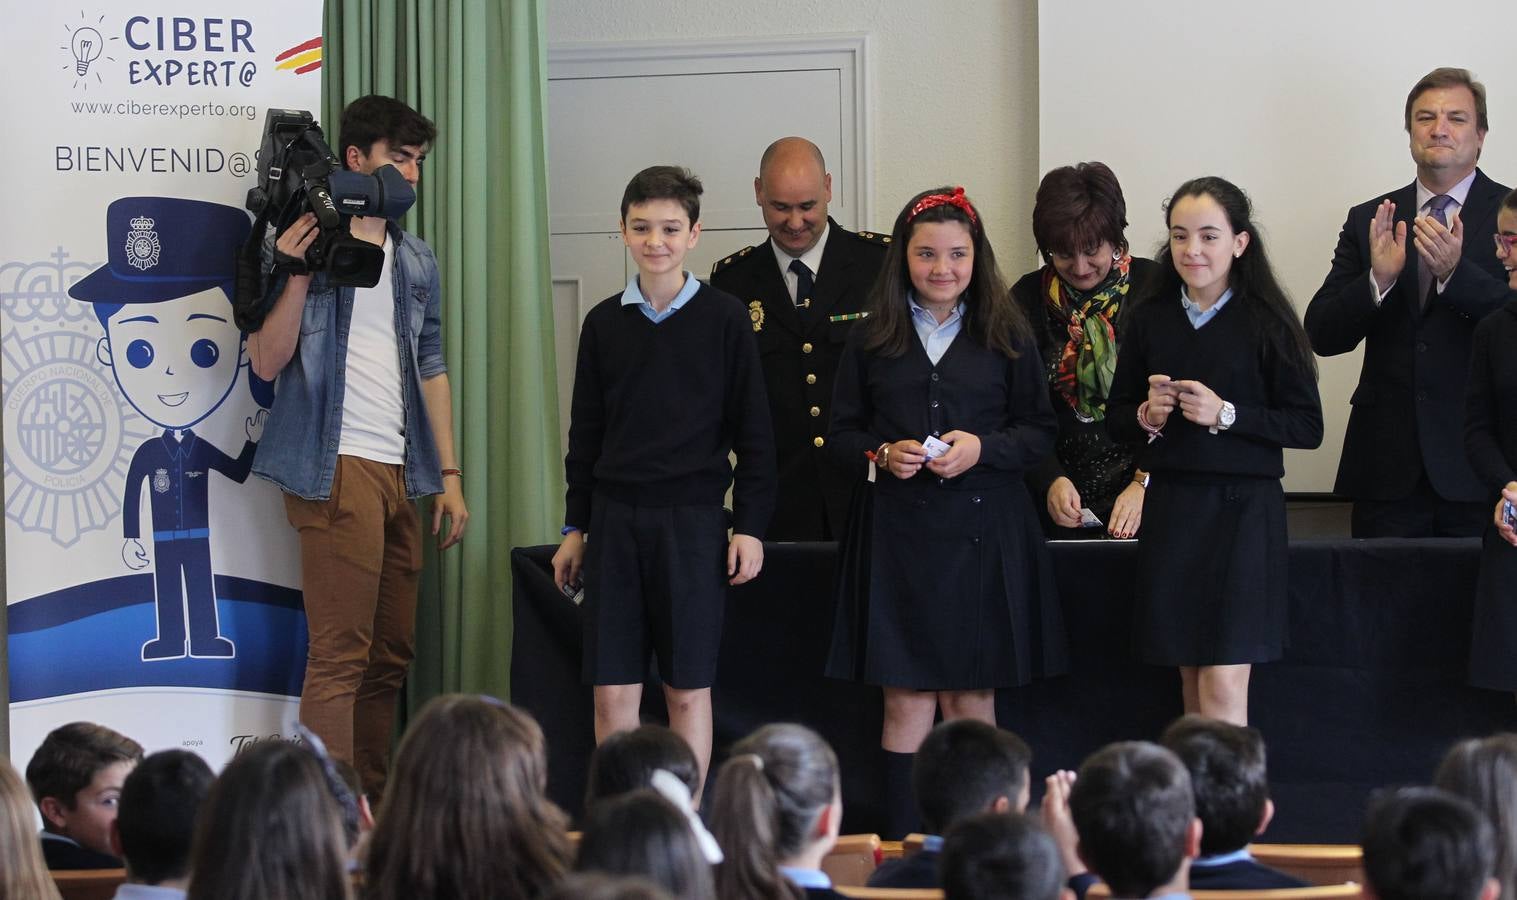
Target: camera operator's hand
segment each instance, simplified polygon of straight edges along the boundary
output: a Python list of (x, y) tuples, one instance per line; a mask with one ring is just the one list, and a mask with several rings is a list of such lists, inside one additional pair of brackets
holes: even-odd
[(309, 278), (305, 260), (306, 253), (319, 234), (319, 230), (314, 213), (307, 212), (295, 221), (280, 234), (275, 245), (275, 268), (292, 272), (291, 277)]
[(247, 346), (253, 370), (260, 378), (273, 382), (292, 357), (297, 346), (304, 305), (312, 280), (306, 268), (305, 255), (319, 234), (316, 217), (311, 213), (305, 213), (277, 236), (274, 249), (275, 271), (287, 273), (282, 289), (258, 329), (248, 334)]

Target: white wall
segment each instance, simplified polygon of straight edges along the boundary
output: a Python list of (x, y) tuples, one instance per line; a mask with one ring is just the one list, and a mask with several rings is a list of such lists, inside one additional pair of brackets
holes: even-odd
[[(697, 39), (865, 32), (871, 37), (873, 99), (874, 219), (860, 226), (887, 231), (900, 207), (917, 191), (944, 183), (962, 183), (982, 210), (1008, 277), (1027, 269), (1034, 252), (1028, 223), (1037, 181), (1036, 3), (1032, 0), (958, 0), (950, 3), (898, 0), (548, 0), (547, 40), (561, 42)], [(755, 173), (762, 145), (751, 150)], [(607, 197), (607, 207), (614, 210), (617, 197)], [(759, 210), (754, 207), (753, 222), (760, 225)]]

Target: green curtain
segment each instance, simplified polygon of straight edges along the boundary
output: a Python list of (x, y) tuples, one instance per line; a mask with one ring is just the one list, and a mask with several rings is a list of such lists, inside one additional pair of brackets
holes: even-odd
[[(432, 245), (442, 269), (444, 345), (452, 391), (455, 435), (470, 518), (463, 543), (439, 555), (429, 540), (417, 622), (417, 658), (407, 687), (410, 710), (440, 692), (463, 691), (509, 696), (511, 617), (509, 550), (557, 534), (562, 480), (548, 245), (545, 145), (546, 61), (543, 0), (325, 0), (323, 68), (323, 124), (335, 144), (341, 108), (359, 96), (375, 93), (397, 97), (437, 122), (439, 137), (423, 166), (418, 201), (404, 225)], [(424, 522), (430, 526), (430, 506), (424, 506)]]

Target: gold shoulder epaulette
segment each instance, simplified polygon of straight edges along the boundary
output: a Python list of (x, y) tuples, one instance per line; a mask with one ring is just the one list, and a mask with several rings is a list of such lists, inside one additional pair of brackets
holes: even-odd
[(753, 245), (742, 249), (715, 262), (712, 267), (711, 273), (713, 276), (734, 262), (746, 256), (754, 250), (759, 245)]
[(876, 232), (866, 231), (858, 231), (858, 236), (866, 241), (884, 246), (890, 244), (892, 239), (890, 235)]

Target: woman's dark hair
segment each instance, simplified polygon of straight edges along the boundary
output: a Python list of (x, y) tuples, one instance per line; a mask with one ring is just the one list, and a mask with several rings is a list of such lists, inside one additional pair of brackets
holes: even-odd
[(938, 222), (958, 222), (967, 228), (971, 236), (974, 257), (970, 285), (963, 295), (963, 333), (977, 343), (1014, 359), (1031, 340), (1031, 330), (1024, 314), (1010, 296), (1009, 289), (996, 264), (994, 253), (985, 235), (984, 219), (977, 208), (973, 213), (953, 203), (940, 203), (911, 215), (919, 202), (933, 195), (952, 196), (956, 190), (946, 186), (920, 193), (905, 204), (894, 224), (891, 241), (869, 301), (869, 318), (865, 320), (864, 349), (889, 358), (901, 357), (918, 340), (911, 319), (907, 296), (912, 287), (908, 267), (908, 244), (917, 225)]
[(192, 900), (345, 900), (351, 896), (340, 816), (316, 756), (301, 745), (277, 741), (263, 741), (236, 755), (212, 786), (199, 815), (191, 855), (191, 879), (186, 896)]
[(694, 796), (700, 790), (700, 775), (697, 760), (688, 743), (671, 729), (657, 725), (644, 725), (637, 728), (613, 734), (595, 748), (590, 759), (584, 805), (587, 811), (598, 801), (649, 786), (653, 773), (661, 769), (669, 772), (681, 780)]
[(576, 871), (645, 876), (679, 900), (708, 900), (715, 894), (711, 867), (702, 853), (684, 812), (653, 789), (642, 788), (598, 802), (588, 811), (575, 865)]
[[(1270, 349), (1284, 361), (1314, 375), (1317, 371), (1315, 357), (1299, 316), (1269, 263), (1262, 234), (1252, 220), (1251, 204), (1246, 194), (1231, 182), (1216, 176), (1205, 176), (1184, 182), (1164, 205), (1167, 229), (1175, 206), (1183, 198), (1208, 196), (1221, 207), (1234, 233), (1248, 233), (1249, 241), (1241, 255), (1233, 261), (1229, 273), (1229, 286), (1233, 292), (1232, 303), (1240, 303), (1248, 313), (1257, 331), (1265, 335)], [(1174, 262), (1168, 235), (1155, 257), (1159, 268), (1142, 303), (1155, 297), (1169, 299), (1179, 296), (1182, 283)]]
[(819, 735), (801, 725), (781, 723), (767, 725), (732, 746), (732, 755), (722, 767), (715, 784), (710, 822), (726, 859), (717, 868), (717, 894), (724, 900), (776, 900), (802, 897), (801, 892), (782, 877), (777, 867), (806, 848), (824, 810), (833, 802), (839, 789), (839, 770), (835, 753)]
[(1039, 251), (1048, 262), (1054, 253), (1071, 255), (1107, 242), (1124, 255), (1130, 247), (1124, 233), (1127, 225), (1125, 200), (1119, 182), (1110, 168), (1101, 162), (1081, 162), (1076, 165), (1056, 168), (1046, 173), (1039, 186), (1032, 215), (1032, 229)]
[(1495, 876), (1501, 884), (1502, 896), (1517, 896), (1517, 734), (1503, 733), (1480, 739), (1465, 740), (1455, 745), (1442, 760), (1433, 779), (1434, 786), (1464, 798), (1486, 814), (1494, 829), (1496, 850)]
[(516, 900), (538, 897), (564, 875), (570, 858), (566, 817), (546, 796), (547, 768), (545, 739), (537, 723), (527, 713), (494, 699), (469, 695), (443, 695), (428, 702), (410, 726), (398, 750), (369, 849), (365, 896), (371, 900), (426, 900), (430, 898), (483, 897)]

